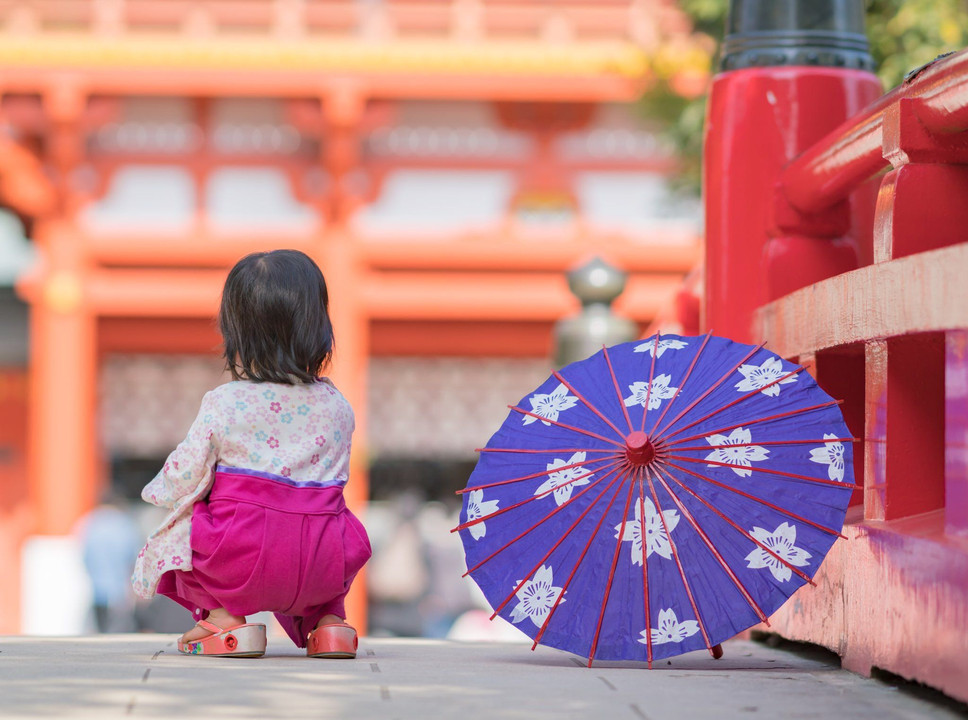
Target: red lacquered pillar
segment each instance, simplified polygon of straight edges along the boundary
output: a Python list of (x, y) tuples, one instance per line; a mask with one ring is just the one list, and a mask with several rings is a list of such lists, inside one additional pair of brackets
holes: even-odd
[(704, 164), (704, 190), (706, 217), (705, 291), (702, 327), (740, 341), (753, 341), (752, 316), (755, 309), (774, 297), (858, 266), (858, 249), (854, 240), (848, 202), (841, 203), (816, 216), (802, 217), (774, 191), (780, 170), (793, 158), (881, 95), (881, 85), (873, 72), (864, 31), (863, 0), (732, 0), (719, 73), (712, 82), (707, 112)]

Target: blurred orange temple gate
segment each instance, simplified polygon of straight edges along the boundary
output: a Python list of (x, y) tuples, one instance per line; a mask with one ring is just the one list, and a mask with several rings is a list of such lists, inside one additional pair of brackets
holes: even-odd
[[(675, 161), (608, 108), (633, 101), (658, 73), (684, 95), (703, 91), (709, 50), (672, 4), (609, 0), (555, 4), (482, 0), (355, 2), (348, 0), (202, 0), (188, 4), (153, 0), (41, 1), (0, 6), (0, 125), (0, 202), (22, 218), (39, 252), (39, 263), (16, 286), (30, 308), (30, 373), (0, 376), (0, 404), (12, 417), (30, 416), (26, 433), (4, 424), (2, 441), (27, 446), (26, 468), (5, 468), (2, 501), (4, 567), (19, 567), (19, 545), (27, 535), (66, 536), (95, 501), (108, 476), (97, 423), (99, 369), (109, 353), (216, 354), (219, 341), (212, 322), (226, 268), (247, 252), (284, 247), (302, 249), (320, 262), (330, 286), (338, 346), (333, 376), (358, 412), (358, 433), (348, 500), (357, 509), (366, 501), (366, 367), (372, 355), (547, 357), (552, 323), (576, 309), (562, 273), (591, 252), (603, 255), (632, 274), (618, 310), (647, 326), (698, 258), (695, 229), (672, 227), (637, 234), (598, 225), (575, 202), (581, 174), (623, 172), (665, 174)], [(468, 169), (493, 173), (508, 184), (498, 216), (478, 221), (469, 230), (388, 227), (361, 221), (403, 170), (431, 173)], [(0, 632), (17, 632), (17, 582), (11, 582), (0, 596)], [(133, 218), (114, 212), (138, 186), (143, 213)], [(286, 209), (286, 223), (257, 214), (271, 194)], [(485, 117), (452, 127), (433, 125), (436, 113), (460, 118), (470, 112)], [(360, 622), (366, 617), (362, 582), (349, 611)], [(229, 210), (239, 199), (253, 212), (241, 218)]]

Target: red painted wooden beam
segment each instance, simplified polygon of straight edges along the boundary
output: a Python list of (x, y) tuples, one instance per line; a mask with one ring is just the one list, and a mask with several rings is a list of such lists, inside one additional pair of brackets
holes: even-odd
[(964, 281), (964, 268), (968, 267), (968, 243), (868, 266), (816, 283), (761, 307), (755, 315), (756, 335), (766, 341), (770, 349), (784, 357), (793, 357), (829, 348), (854, 344), (874, 339), (916, 333), (968, 327), (968, 286)]
[(861, 113), (852, 117), (823, 138), (787, 166), (780, 176), (779, 183), (785, 197), (796, 209), (804, 213), (817, 213), (843, 200), (863, 182), (888, 165), (883, 153), (885, 119), (890, 109), (906, 98), (917, 99), (916, 114), (928, 132), (955, 133), (968, 129), (968, 50), (937, 61), (908, 82), (882, 97)]

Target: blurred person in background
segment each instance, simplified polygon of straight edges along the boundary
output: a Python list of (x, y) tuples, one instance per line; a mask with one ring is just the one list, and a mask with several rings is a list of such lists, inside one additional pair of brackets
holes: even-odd
[(368, 591), (370, 604), (371, 622), (374, 633), (398, 636), (422, 636), (424, 629), (424, 620), (421, 614), (420, 602), (430, 589), (430, 572), (424, 539), (418, 525), (418, 516), (423, 500), (422, 495), (413, 489), (404, 489), (384, 501), (371, 502), (368, 512), (368, 524), (374, 549), (374, 557), (368, 568)]
[(99, 504), (79, 522), (78, 532), (81, 542), (84, 565), (91, 581), (92, 593), (92, 606), (96, 628), (99, 633), (133, 632), (136, 628), (135, 615), (135, 598), (130, 586), (130, 571), (141, 545), (138, 526), (117, 497), (108, 491)]

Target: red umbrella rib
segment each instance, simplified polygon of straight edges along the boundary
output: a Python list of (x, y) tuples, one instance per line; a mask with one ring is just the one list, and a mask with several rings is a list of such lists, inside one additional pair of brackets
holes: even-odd
[[(561, 544), (608, 490), (624, 476), (617, 474), (602, 491), (576, 519), (532, 569), (515, 587), (499, 606), (495, 608), (491, 617), (492, 621), (527, 582), (541, 567), (551, 555)], [(606, 516), (621, 487), (620, 483), (603, 513), (602, 520)], [(567, 586), (563, 586), (562, 591), (552, 609), (557, 606), (564, 594)], [(587, 550), (587, 546), (578, 560), (579, 565)], [(595, 533), (591, 536), (593, 539), (601, 525), (601, 519)], [(550, 620), (550, 612), (545, 621)]]
[(594, 636), (588, 659), (588, 668), (592, 666), (598, 643), (612, 584), (619, 558), (623, 541), (628, 514), (635, 488), (634, 476), (631, 476), (633, 480), (630, 484), (620, 527), (607, 582), (604, 589), (603, 598)]
[(559, 373), (556, 370), (552, 375), (558, 380), (569, 390), (587, 407), (600, 418), (620, 436), (624, 440), (625, 434), (596, 407), (592, 404)]
[(618, 400), (624, 416), (628, 425), (629, 432), (631, 433), (633, 429), (632, 423), (619, 386), (617, 378), (606, 347), (603, 346), (603, 354), (607, 364), (612, 382), (616, 392)]
[(846, 537), (837, 531), (810, 520), (756, 496), (715, 480), (705, 475), (693, 471), (671, 462), (670, 461), (669, 466), (712, 484), (716, 486), (755, 501), (778, 512), (796, 520), (806, 523), (824, 532), (846, 540)]
[(860, 486), (851, 483), (829, 480), (768, 468), (753, 466), (747, 466), (704, 459), (673, 455), (665, 455), (662, 460), (677, 460), (686, 462), (759, 472), (776, 475), (792, 479), (801, 480), (847, 489), (852, 491)]
[[(539, 495), (533, 495), (521, 501), (483, 516), (468, 521), (451, 530), (451, 532), (456, 532), (485, 521), (509, 511), (520, 507), (528, 503), (541, 499), (554, 492), (555, 489), (566, 487), (580, 480), (590, 477), (596, 473), (606, 469), (613, 468), (619, 465), (621, 461), (615, 460), (611, 464), (576, 477), (556, 487), (544, 492)], [(594, 482), (596, 483), (600, 482), (601, 478)], [(555, 471), (562, 469), (557, 467)]]
[(677, 440), (669, 443), (667, 439), (673, 437), (686, 427), (680, 428), (681, 429), (660, 440), (668, 447), (674, 447), (678, 444), (706, 437), (712, 434), (719, 434), (740, 427), (772, 421), (841, 404), (843, 400), (832, 400), (827, 402), (809, 406), (767, 416), (744, 421), (727, 426)]
[(666, 414), (669, 409), (678, 397), (689, 378), (699, 358), (711, 336), (711, 333), (707, 333), (704, 337), (702, 342), (681, 381), (675, 393), (668, 403), (664, 407), (650, 430), (649, 435), (654, 437), (656, 429)]
[(814, 581), (798, 568), (787, 561), (754, 537), (722, 512), (676, 478), (670, 474), (674, 482), (689, 493), (705, 506), (750, 540), (760, 548), (770, 554), (811, 585), (815, 585)]
[[(707, 648), (711, 655), (715, 656), (702, 618), (688, 582), (671, 533), (669, 530), (658, 499), (650, 473), (647, 468), (646, 473), (652, 499), (666, 535), (669, 541), (671, 550), (692, 608), (697, 620)], [(647, 548), (643, 544), (643, 554), (647, 555)]]
[[(488, 562), (501, 552), (520, 540), (524, 537), (538, 528), (539, 526), (573, 502), (596, 487), (599, 483), (618, 471), (618, 467), (610, 470), (597, 481), (571, 497), (524, 531), (480, 561), (471, 568), (466, 571), (461, 577), (465, 577), (475, 571)], [(602, 492), (604, 493), (610, 485), (607, 485)], [(593, 502), (597, 502), (597, 497)]]
[(556, 472), (586, 465), (611, 461), (620, 461), (624, 456), (609, 450), (613, 455), (601, 458), (588, 459), (562, 466), (551, 468), (528, 475), (493, 482), (465, 488), (456, 491), (457, 495), (465, 494), (477, 490), (506, 485), (538, 478)]
[[(680, 511), (704, 542), (750, 606), (762, 622), (769, 625), (768, 617), (753, 599), (746, 587), (739, 579), (707, 535), (698, 524), (692, 515), (662, 477), (663, 471), (656, 467), (656, 476), (672, 499)], [(676, 479), (670, 475), (673, 480)]]
[(507, 406), (512, 410), (537, 419), (555, 426), (570, 430), (574, 432), (598, 439), (624, 449), (625, 445), (614, 440), (588, 430), (549, 419), (516, 406)]
[(655, 368), (658, 352), (658, 347), (660, 339), (660, 334), (656, 333), (650, 366), (650, 371), (646, 394), (646, 401), (643, 407), (643, 413), (640, 431), (644, 433), (652, 388), (652, 384), (654, 380)]
[(670, 421), (665, 424), (654, 436), (660, 437), (669, 427), (673, 425), (700, 402), (710, 394), (738, 370), (738, 368), (762, 348), (765, 344), (761, 344), (753, 348), (742, 358), (726, 373), (714, 383), (707, 388), (704, 392), (681, 411)]
[(849, 437), (845, 438), (835, 437), (834, 438), (816, 439), (788, 440), (761, 441), (745, 443), (739, 443), (698, 446), (691, 446), (683, 447), (678, 445), (678, 442), (670, 445), (676, 447), (676, 451), (702, 451), (710, 449), (719, 449), (737, 447), (746, 447), (766, 445), (787, 445), (810, 444), (821, 444), (831, 442), (859, 442), (858, 438)]
[[(532, 651), (537, 646), (546, 630), (554, 613), (557, 609), (584, 558), (598, 534), (621, 489), (621, 483), (616, 489), (599, 519), (594, 531), (590, 534), (587, 542), (564, 584), (561, 592), (550, 610), (548, 615), (536, 635), (532, 647)], [(591, 509), (591, 508), (617, 480), (625, 478), (618, 474), (608, 486), (582, 514), (563, 535), (563, 538), (569, 534)], [(520, 586), (512, 594), (516, 594)], [(492, 618), (497, 615), (496, 611)], [(509, 597), (504, 604), (511, 598)], [(536, 572), (537, 568), (532, 573)]]
[(651, 670), (653, 658), (653, 649), (651, 633), (651, 625), (650, 604), (648, 580), (648, 565), (645, 541), (647, 534), (645, 525), (646, 519), (644, 508), (644, 497), (643, 476), (644, 472), (640, 466), (636, 474), (639, 488), (639, 502), (642, 507), (640, 515), (640, 534), (643, 544), (643, 556), (642, 560), (643, 576), (643, 585), (645, 628), (648, 666)]
[(568, 453), (583, 452), (614, 453), (614, 449), (592, 448), (562, 448), (540, 449), (496, 448), (485, 448), (476, 448), (474, 452), (483, 453), (487, 452), (502, 453), (541, 454)]
[(762, 392), (762, 390), (777, 384), (790, 377), (804, 370), (801, 366), (798, 368), (755, 390), (751, 391), (724, 405), (720, 406), (701, 417), (679, 428), (668, 436), (671, 437), (710, 418), (739, 403)]

